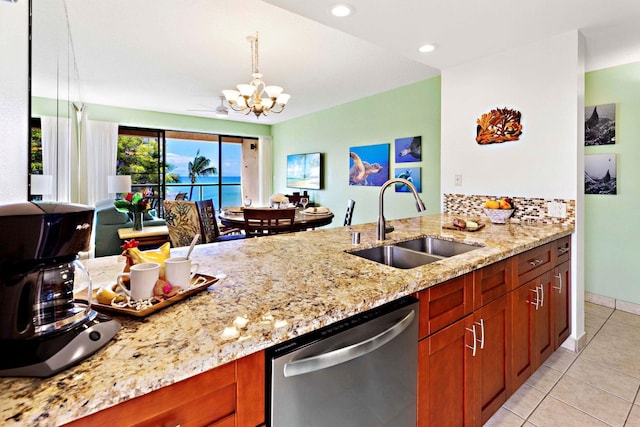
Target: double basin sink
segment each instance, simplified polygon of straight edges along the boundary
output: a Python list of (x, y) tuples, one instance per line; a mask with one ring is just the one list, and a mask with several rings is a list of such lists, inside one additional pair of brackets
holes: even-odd
[(475, 249), (481, 248), (482, 246), (446, 240), (430, 236), (428, 236), (397, 243), (349, 252), (348, 253), (376, 262), (397, 268), (405, 269), (409, 269), (428, 264), (447, 258), (465, 253)]

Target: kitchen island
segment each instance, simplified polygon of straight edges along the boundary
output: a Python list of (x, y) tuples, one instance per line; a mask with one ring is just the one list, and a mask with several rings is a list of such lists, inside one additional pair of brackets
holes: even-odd
[[(407, 270), (389, 267), (345, 253), (354, 249), (349, 228), (344, 227), (197, 246), (192, 255), (203, 274), (226, 276), (210, 288), (189, 299), (142, 319), (117, 316), (123, 327), (111, 343), (83, 362), (49, 379), (0, 378), (2, 388), (1, 419), (5, 425), (55, 426), (66, 423), (162, 388), (253, 354), (293, 337), (446, 281), (571, 234), (574, 228), (556, 225), (489, 224), (478, 232), (453, 231), (442, 227), (451, 223), (453, 217), (446, 215), (431, 215), (391, 221), (396, 231), (387, 235), (388, 241), (400, 241), (423, 235), (430, 235), (484, 246), (475, 250), (431, 264)], [(124, 264), (122, 257), (113, 256), (86, 261), (95, 288), (112, 283)], [(379, 245), (375, 240), (375, 224), (354, 225), (353, 230), (361, 232), (361, 248)], [(184, 255), (186, 248), (172, 249), (172, 255)]]

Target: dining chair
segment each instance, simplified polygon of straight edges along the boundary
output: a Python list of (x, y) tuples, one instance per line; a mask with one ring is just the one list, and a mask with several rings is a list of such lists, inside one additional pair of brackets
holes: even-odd
[(201, 234), (201, 242), (203, 242), (202, 232), (199, 218), (198, 209), (196, 203), (191, 201), (180, 201), (164, 200), (163, 205), (166, 224), (168, 228), (171, 245), (175, 247), (189, 246), (191, 242), (196, 234)]
[(239, 228), (221, 228), (217, 220), (215, 207), (211, 199), (201, 201), (197, 201), (196, 204), (198, 211), (202, 233), (201, 232), (203, 243), (209, 243), (223, 241), (238, 240), (246, 237)]
[(254, 237), (277, 234), (286, 233), (295, 231), (294, 227), (294, 223), (296, 208), (277, 209), (265, 208), (244, 208), (244, 219), (245, 235)]
[(350, 226), (352, 221), (353, 212), (355, 204), (355, 202), (352, 198), (348, 200), (347, 208), (344, 221), (344, 226)]

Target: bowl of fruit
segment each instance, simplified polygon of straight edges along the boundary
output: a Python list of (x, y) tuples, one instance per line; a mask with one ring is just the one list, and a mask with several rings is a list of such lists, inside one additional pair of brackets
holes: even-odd
[(488, 216), (492, 223), (497, 224), (505, 224), (508, 218), (512, 216), (515, 210), (515, 207), (511, 198), (506, 197), (498, 200), (487, 200), (484, 204), (484, 213)]

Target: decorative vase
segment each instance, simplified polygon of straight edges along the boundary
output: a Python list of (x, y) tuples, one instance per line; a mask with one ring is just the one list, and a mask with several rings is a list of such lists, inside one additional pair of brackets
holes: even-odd
[(141, 212), (134, 212), (133, 215), (133, 222), (134, 220), (133, 229), (135, 231), (142, 231), (143, 227), (143, 213)]

